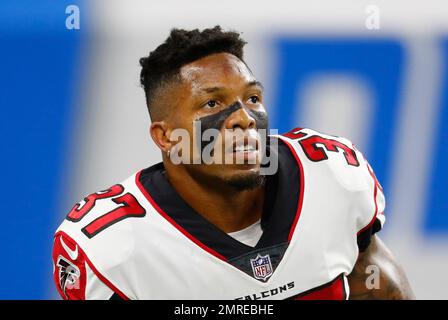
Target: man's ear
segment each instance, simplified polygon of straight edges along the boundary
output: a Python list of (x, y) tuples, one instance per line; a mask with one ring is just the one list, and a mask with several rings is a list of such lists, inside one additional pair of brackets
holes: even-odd
[(162, 152), (166, 152), (171, 149), (172, 145), (172, 143), (169, 138), (171, 133), (171, 131), (168, 127), (165, 121), (156, 121), (158, 122), (153, 122), (150, 127), (150, 134), (153, 140), (156, 144), (161, 150)]

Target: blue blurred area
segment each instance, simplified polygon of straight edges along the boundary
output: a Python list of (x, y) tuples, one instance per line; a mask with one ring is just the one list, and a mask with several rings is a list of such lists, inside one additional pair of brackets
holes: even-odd
[(76, 93), (75, 87), (79, 82), (81, 61), (80, 54), (83, 38), (81, 30), (67, 30), (65, 24), (66, 16), (66, 7), (71, 4), (78, 5), (82, 11), (82, 1), (2, 1), (0, 5), (0, 62), (1, 66), (0, 87), (0, 104), (2, 112), (0, 131), (2, 137), (2, 154), (0, 165), (3, 170), (0, 191), (5, 200), (1, 220), (0, 247), (2, 283), (0, 287), (0, 299), (43, 299), (51, 296), (48, 290), (52, 277), (51, 252), (53, 232), (57, 226), (55, 215), (64, 177), (62, 171), (70, 146), (68, 142), (72, 126), (72, 115)]
[(438, 109), (439, 111), (435, 126), (435, 138), (433, 141), (433, 155), (431, 163), (431, 167), (430, 182), (428, 186), (429, 193), (425, 204), (426, 214), (424, 220), (424, 227), (427, 236), (438, 235), (445, 235), (448, 230), (448, 89), (448, 38), (445, 38), (440, 41), (440, 46), (443, 53), (442, 85), (441, 96), (438, 100), (439, 105)]
[(366, 144), (368, 150), (362, 150), (367, 157), (382, 185), (388, 190), (390, 170), (393, 153), (392, 149), (399, 115), (400, 98), (402, 94), (403, 72), (405, 65), (405, 56), (400, 41), (391, 39), (335, 38), (306, 38), (295, 37), (277, 39), (275, 46), (278, 52), (279, 60), (276, 96), (273, 109), (276, 110), (273, 123), (274, 128), (278, 128), (281, 133), (298, 126), (291, 114), (298, 114), (297, 118), (302, 119), (303, 107), (296, 92), (301, 92), (307, 81), (313, 74), (320, 73), (330, 76), (334, 74), (353, 74), (366, 82), (373, 95), (373, 109), (372, 116), (369, 120), (372, 124)]

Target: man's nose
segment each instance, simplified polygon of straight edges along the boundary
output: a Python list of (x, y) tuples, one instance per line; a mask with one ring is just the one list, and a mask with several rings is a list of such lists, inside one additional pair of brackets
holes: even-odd
[(254, 118), (248, 113), (245, 107), (242, 107), (231, 114), (228, 118), (225, 125), (225, 129), (235, 129), (239, 128), (243, 130), (251, 129), (255, 128), (256, 123)]

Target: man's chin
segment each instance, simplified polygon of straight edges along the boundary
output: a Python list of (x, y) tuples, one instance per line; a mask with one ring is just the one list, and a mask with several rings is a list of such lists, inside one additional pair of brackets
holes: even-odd
[(226, 183), (233, 188), (239, 191), (249, 190), (252, 189), (263, 186), (265, 182), (265, 176), (261, 175), (258, 170), (256, 171), (247, 171), (243, 173), (234, 175), (225, 179)]

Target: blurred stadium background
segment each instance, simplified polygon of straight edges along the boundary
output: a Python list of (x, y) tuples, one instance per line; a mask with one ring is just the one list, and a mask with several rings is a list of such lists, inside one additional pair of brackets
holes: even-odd
[[(349, 137), (368, 158), (385, 190), (387, 198), (387, 224), (381, 235), (405, 269), (418, 299), (448, 299), (448, 61), (448, 7), (445, 1), (326, 1), (241, 1), (231, 0), (216, 2), (202, 1), (38, 1), (1, 1), (0, 8), (0, 91), (2, 150), (2, 204), (0, 242), (0, 299), (49, 299), (58, 297), (52, 281), (51, 249), (53, 233), (73, 204), (92, 192), (102, 189), (159, 160), (160, 156), (148, 134), (149, 123), (142, 90), (139, 86), (139, 59), (163, 41), (172, 27), (203, 28), (219, 24), (225, 28), (240, 31), (248, 42), (246, 60), (266, 87), (266, 104), (271, 116), (271, 127), (286, 131), (296, 126), (309, 127), (328, 133)], [(76, 5), (80, 12), (80, 29), (67, 29), (66, 20), (73, 11), (66, 11), (68, 5)], [(370, 24), (378, 12), (380, 25)]]

